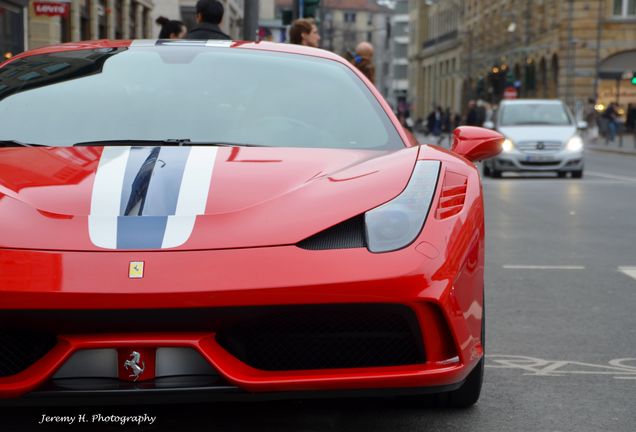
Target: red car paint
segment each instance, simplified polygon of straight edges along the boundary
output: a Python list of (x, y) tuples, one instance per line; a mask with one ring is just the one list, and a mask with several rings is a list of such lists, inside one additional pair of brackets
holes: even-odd
[[(426, 352), (426, 363), (406, 366), (298, 371), (265, 371), (252, 368), (231, 355), (216, 342), (213, 333), (136, 333), (133, 327), (128, 333), (59, 335), (56, 347), (22, 373), (0, 379), (0, 398), (16, 398), (43, 385), (72, 354), (81, 349), (110, 348), (151, 352), (160, 347), (192, 347), (202, 355), (226, 380), (249, 392), (444, 386), (463, 381), (483, 356), (481, 333), (483, 315), (484, 233), (483, 206), (479, 174), (469, 161), (450, 152), (430, 146), (415, 147), (377, 90), (356, 71), (381, 103), (404, 142), (405, 149), (393, 153), (349, 150), (270, 148), (220, 148), (214, 172), (217, 187), (211, 189), (205, 214), (198, 217), (191, 238), (182, 246), (168, 250), (118, 251), (100, 249), (89, 242), (87, 224), (92, 186), (102, 148), (98, 147), (56, 148), (0, 148), (0, 304), (3, 310), (53, 310), (132, 309), (364, 303), (394, 303), (408, 306), (415, 312)], [(405, 188), (417, 159), (442, 161), (438, 184), (424, 228), (412, 244), (395, 252), (375, 254), (364, 248), (314, 251), (301, 249), (294, 244), (333, 225), (391, 200)], [(346, 64), (343, 59), (325, 51), (271, 43), (235, 43), (232, 49), (258, 49), (318, 56)], [(129, 42), (100, 41), (43, 48), (16, 57), (66, 50), (129, 46)], [(144, 278), (130, 279), (126, 272), (131, 261), (144, 261)], [(465, 129), (455, 140), (483, 139), (481, 130)], [(460, 186), (461, 199), (444, 195)]]

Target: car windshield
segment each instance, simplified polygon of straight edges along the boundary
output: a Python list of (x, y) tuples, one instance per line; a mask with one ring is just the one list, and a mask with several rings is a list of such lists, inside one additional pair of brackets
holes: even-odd
[(32, 56), (10, 62), (0, 69), (0, 140), (51, 146), (70, 146), (76, 143), (125, 140), (146, 141), (188, 140), (193, 143), (221, 143), (265, 146), (370, 149), (397, 149), (405, 147), (389, 118), (373, 94), (353, 72), (339, 62), (310, 56), (252, 50), (197, 46), (165, 46), (79, 50)]
[(548, 104), (530, 103), (528, 104), (510, 104), (502, 106), (499, 125), (502, 126), (542, 125), (562, 126), (567, 125), (571, 125), (572, 121), (562, 104)]

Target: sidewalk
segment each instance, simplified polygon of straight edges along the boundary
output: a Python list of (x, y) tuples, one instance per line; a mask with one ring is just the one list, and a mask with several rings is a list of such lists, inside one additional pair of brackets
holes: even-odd
[(621, 136), (617, 136), (614, 142), (610, 143), (604, 138), (599, 136), (595, 139), (591, 139), (583, 135), (586, 150), (616, 153), (636, 155), (636, 143), (634, 134), (625, 134)]

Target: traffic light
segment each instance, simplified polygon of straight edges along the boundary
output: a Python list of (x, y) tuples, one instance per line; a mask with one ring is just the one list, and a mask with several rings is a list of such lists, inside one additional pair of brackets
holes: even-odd
[(635, 71), (631, 79), (631, 84), (635, 86), (636, 86), (636, 73)]

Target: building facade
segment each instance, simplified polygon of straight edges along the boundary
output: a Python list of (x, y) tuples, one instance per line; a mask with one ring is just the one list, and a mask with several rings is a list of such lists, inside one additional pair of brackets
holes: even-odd
[[(560, 98), (578, 111), (590, 100), (595, 99), (601, 106), (613, 101), (623, 105), (636, 102), (636, 90), (630, 83), (632, 72), (636, 72), (636, 0), (436, 0), (411, 1), (411, 16), (418, 20), (417, 26), (428, 35), (418, 52), (413, 46), (410, 59), (413, 78), (410, 91), (418, 100), (418, 115), (422, 105), (429, 109), (434, 102), (464, 110), (468, 99), (482, 99), (496, 104), (505, 94), (531, 98)], [(444, 15), (442, 9), (451, 9), (452, 13)], [(435, 26), (441, 27), (443, 31), (435, 31)]]
[[(391, 18), (396, 1), (356, 0), (321, 0), (316, 19), (321, 36), (321, 47), (342, 56), (346, 56), (354, 51), (357, 44), (364, 41), (370, 42), (374, 47), (374, 57), (376, 74), (375, 79), (376, 86), (384, 96), (388, 97), (391, 91), (392, 80), (390, 76), (391, 68)], [(281, 19), (285, 10), (291, 11), (293, 7), (293, 0), (275, 0), (276, 19)]]
[(410, 111), (410, 104), (408, 98), (408, 90), (409, 86), (408, 82), (408, 50), (410, 33), (409, 22), (409, 0), (397, 0), (395, 4), (394, 14), (390, 17), (390, 57), (387, 98), (396, 112), (403, 112)]
[(449, 109), (452, 113), (460, 112), (462, 108), (462, 85), (464, 77), (463, 62), (463, 51), (464, 43), (462, 22), (464, 14), (464, 0), (447, 0), (427, 1), (411, 0), (410, 5), (411, 28), (418, 45), (411, 44), (409, 59), (410, 65), (410, 87), (409, 95), (412, 99), (413, 110), (415, 118), (425, 118), (436, 107), (440, 107), (445, 110)]
[(109, 39), (132, 39), (151, 38), (154, 29), (151, 12), (154, 7), (154, 0), (80, 0), (58, 1), (36, 1), (30, 0), (28, 8), (28, 50), (45, 45), (82, 40)]
[(374, 48), (375, 74), (375, 85), (386, 98), (390, 97), (392, 81), (390, 77), (391, 61), (391, 42), (390, 35), (392, 10), (379, 4), (372, 0), (322, 0), (320, 11), (321, 18), (320, 27), (322, 38), (322, 48), (326, 49), (343, 56), (355, 51), (356, 44), (365, 41), (371, 43)]

